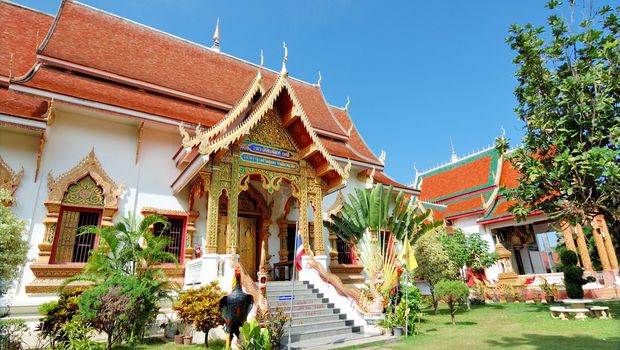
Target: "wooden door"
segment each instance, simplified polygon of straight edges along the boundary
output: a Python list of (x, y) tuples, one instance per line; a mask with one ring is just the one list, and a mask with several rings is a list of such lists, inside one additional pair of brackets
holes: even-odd
[(239, 244), (238, 249), (239, 255), (239, 259), (251, 278), (256, 279), (257, 267), (256, 257), (257, 227), (257, 219), (249, 217), (239, 217), (238, 220)]

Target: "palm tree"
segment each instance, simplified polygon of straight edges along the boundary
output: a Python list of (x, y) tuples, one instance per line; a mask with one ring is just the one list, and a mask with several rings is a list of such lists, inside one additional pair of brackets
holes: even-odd
[(178, 258), (174, 255), (164, 250), (169, 241), (168, 237), (154, 235), (153, 226), (158, 223), (167, 226), (168, 222), (165, 217), (158, 215), (148, 215), (139, 221), (131, 211), (126, 217), (122, 217), (119, 222), (109, 227), (89, 226), (82, 228), (80, 234), (96, 234), (99, 238), (99, 244), (98, 248), (91, 250), (89, 258), (81, 274), (68, 279), (63, 282), (63, 287), (74, 281), (89, 281), (97, 286), (113, 275), (133, 275), (139, 278), (148, 278), (165, 281), (165, 275), (161, 269), (153, 267), (157, 264), (171, 262), (177, 263)]

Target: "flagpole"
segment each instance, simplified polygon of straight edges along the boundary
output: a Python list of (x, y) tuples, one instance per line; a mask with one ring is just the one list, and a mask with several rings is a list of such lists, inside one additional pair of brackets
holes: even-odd
[(408, 320), (409, 316), (408, 299), (408, 281), (410, 266), (408, 266), (410, 262), (409, 260), (410, 248), (409, 240), (408, 236), (408, 232), (406, 232), (406, 265), (405, 291), (406, 308), (405, 313), (406, 317), (405, 330), (405, 337), (408, 337)]
[(296, 263), (297, 245), (298, 225), (298, 221), (296, 221), (294, 241), (293, 259), (293, 263), (291, 267), (293, 271), (291, 282), (291, 297), (289, 317), (288, 338), (287, 348), (290, 350), (291, 348), (291, 329), (293, 320), (292, 311), (293, 313), (294, 291), (294, 285), (296, 276)]

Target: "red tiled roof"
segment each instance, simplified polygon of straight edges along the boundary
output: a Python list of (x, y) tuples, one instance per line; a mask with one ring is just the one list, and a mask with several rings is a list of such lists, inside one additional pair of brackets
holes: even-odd
[(27, 94), (24, 94), (8, 90), (8, 89), (0, 87), (0, 113), (8, 115), (31, 119), (42, 120), (48, 109), (48, 100)]
[(441, 171), (434, 171), (427, 175), (421, 175), (423, 179), (421, 199), (425, 201), (432, 201), (455, 194), (463, 193), (475, 188), (489, 184), (489, 176), (491, 171), (492, 161), (492, 155), (489, 153), (471, 161), (460, 163), (456, 163), (454, 166), (448, 165), (447, 170)]
[[(40, 51), (43, 55), (126, 77), (223, 103), (232, 105), (240, 98), (256, 74), (258, 68), (251, 64), (135, 23), (97, 10), (70, 0), (66, 0), (56, 20), (55, 27), (49, 39), (42, 47)], [(315, 128), (346, 137), (345, 132), (333, 118), (319, 88), (307, 83), (291, 81), (304, 110)], [(265, 79), (274, 80), (276, 74), (270, 71), (264, 71)]]
[[(383, 172), (381, 171), (375, 170), (375, 175), (374, 173), (373, 179), (374, 183), (380, 183), (388, 186), (392, 186), (397, 189), (414, 190), (414, 189), (406, 185), (404, 185), (396, 181)], [(360, 175), (366, 177), (370, 176), (373, 170), (368, 169), (364, 169), (366, 170), (361, 171), (358, 176)]]
[(502, 164), (502, 170), (499, 185), (503, 187), (509, 188), (513, 188), (518, 187), (520, 174), (518, 170), (514, 168), (511, 162), (505, 159)]
[[(374, 154), (369, 148), (359, 133), (356, 127), (354, 125), (351, 131), (347, 144), (357, 153), (362, 156), (362, 161), (381, 166), (382, 165), (378, 158)], [(330, 106), (331, 111), (336, 119), (344, 129), (349, 130), (353, 122), (346, 110), (336, 107)]]
[(201, 123), (205, 125), (211, 125), (224, 116), (224, 112), (216, 109), (185, 101), (160, 95), (156, 95), (133, 88), (126, 87), (60, 71), (52, 68), (42, 67), (30, 80), (25, 83), (27, 86), (92, 101), (108, 104), (146, 113), (162, 116), (193, 123)]
[(26, 74), (34, 64), (36, 59), (36, 49), (46, 35), (54, 17), (18, 5), (0, 1), (0, 76), (8, 76), (12, 58), (12, 77), (20, 76)]

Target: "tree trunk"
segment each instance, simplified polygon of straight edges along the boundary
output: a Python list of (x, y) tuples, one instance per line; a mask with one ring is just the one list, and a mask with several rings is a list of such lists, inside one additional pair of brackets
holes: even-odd
[(207, 329), (205, 332), (205, 347), (208, 348), (208, 338), (210, 329)]
[(107, 348), (108, 350), (112, 350), (112, 334), (111, 332), (107, 334)]
[(455, 325), (455, 310), (454, 305), (451, 301), (449, 304), (450, 313), (451, 317), (452, 325)]

